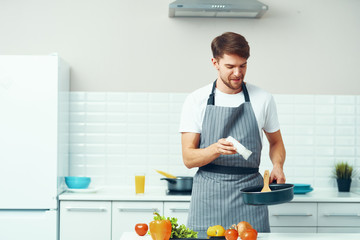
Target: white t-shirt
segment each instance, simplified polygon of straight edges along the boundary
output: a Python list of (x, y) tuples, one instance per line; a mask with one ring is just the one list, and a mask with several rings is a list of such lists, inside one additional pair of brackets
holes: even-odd
[[(263, 135), (262, 130), (271, 133), (278, 131), (280, 127), (278, 120), (276, 105), (272, 95), (271, 94), (252, 84), (246, 83), (246, 85), (249, 95), (251, 104), (257, 120), (261, 139)], [(202, 129), (202, 124), (208, 99), (212, 89), (213, 83), (196, 90), (188, 95), (183, 105), (180, 123), (179, 132), (188, 132), (201, 133)], [(215, 93), (215, 106), (235, 107), (245, 102), (243, 91), (237, 94), (227, 94), (222, 92), (216, 88)]]

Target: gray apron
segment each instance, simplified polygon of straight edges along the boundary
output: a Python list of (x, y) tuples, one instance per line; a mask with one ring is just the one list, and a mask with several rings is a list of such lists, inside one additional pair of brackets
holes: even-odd
[(216, 86), (215, 80), (206, 108), (200, 138), (199, 148), (205, 148), (223, 138), (232, 136), (248, 149), (252, 151), (251, 156), (246, 161), (242, 156), (237, 153), (232, 155), (222, 155), (209, 164), (199, 168), (194, 177), (190, 207), (187, 226), (191, 229), (200, 233), (206, 231), (209, 226), (220, 225), (226, 228), (241, 221), (247, 221), (259, 232), (270, 232), (267, 206), (262, 206), (244, 205), (240, 190), (243, 188), (251, 186), (262, 185), (263, 179), (260, 173), (258, 172), (259, 168), (262, 145), (257, 122), (250, 101), (246, 86), (242, 83), (242, 88), (246, 102), (237, 107), (229, 107), (215, 106), (214, 93)]

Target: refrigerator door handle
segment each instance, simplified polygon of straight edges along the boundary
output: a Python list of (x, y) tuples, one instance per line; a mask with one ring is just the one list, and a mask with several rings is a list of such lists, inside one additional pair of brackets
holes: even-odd
[(68, 211), (79, 212), (104, 212), (108, 209), (104, 207), (66, 207), (67, 212)]

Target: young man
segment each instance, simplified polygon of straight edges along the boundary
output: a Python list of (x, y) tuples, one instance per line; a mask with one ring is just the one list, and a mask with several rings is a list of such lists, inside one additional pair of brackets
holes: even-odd
[[(255, 86), (244, 82), (250, 50), (248, 43), (244, 37), (236, 33), (228, 32), (215, 38), (212, 42), (211, 46), (213, 54), (212, 63), (218, 73), (216, 81), (191, 93), (186, 99), (183, 107), (180, 126), (180, 131), (182, 135), (182, 146), (183, 160), (186, 167), (190, 168), (199, 167), (194, 179), (191, 202), (187, 226), (195, 231), (204, 232), (209, 226), (220, 225), (226, 228), (241, 221), (247, 221), (259, 232), (270, 232), (267, 206), (248, 206), (243, 203), (240, 190), (245, 187), (261, 185), (263, 180), (261, 175), (258, 171), (262, 146), (262, 136), (264, 131), (270, 145), (270, 158), (273, 164), (273, 168), (270, 175), (270, 182), (285, 183), (285, 176), (283, 170), (283, 166), (285, 159), (285, 150), (278, 121), (275, 102), (270, 94)], [(233, 144), (225, 139), (230, 135), (252, 152), (248, 159), (237, 153)]]

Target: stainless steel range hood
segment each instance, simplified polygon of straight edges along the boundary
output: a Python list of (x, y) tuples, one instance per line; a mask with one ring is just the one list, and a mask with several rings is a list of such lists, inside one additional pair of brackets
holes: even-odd
[(169, 17), (213, 17), (236, 18), (259, 18), (268, 10), (268, 6), (256, 0), (177, 0), (169, 4)]

